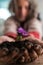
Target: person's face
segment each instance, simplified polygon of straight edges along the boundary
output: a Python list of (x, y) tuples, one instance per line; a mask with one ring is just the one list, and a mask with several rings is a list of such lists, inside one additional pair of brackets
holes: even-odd
[[(29, 6), (28, 0), (18, 0), (17, 5), (18, 7), (16, 12), (15, 13), (15, 14), (19, 21), (21, 21), (21, 22), (25, 20), (29, 12), (28, 10)], [(15, 10), (16, 10), (16, 9), (15, 8)]]

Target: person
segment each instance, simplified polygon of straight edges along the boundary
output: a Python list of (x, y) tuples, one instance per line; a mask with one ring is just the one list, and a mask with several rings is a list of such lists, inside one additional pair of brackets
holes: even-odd
[[(37, 9), (36, 4), (35, 4), (34, 0), (31, 1), (31, 0), (16, 0), (16, 1), (15, 0), (11, 0), (10, 5), (9, 5), (9, 9), (11, 13), (13, 13), (13, 15), (7, 19), (5, 23), (4, 35), (0, 37), (0, 43), (5, 41), (9, 41), (10, 43), (11, 41), (15, 41), (16, 36), (17, 37), (17, 28), (20, 27), (20, 26), (24, 28), (30, 34), (30, 39), (32, 39), (34, 41), (33, 39), (37, 38), (39, 40), (40, 39), (41, 40), (42, 39), (42, 28), (41, 28), (42, 27), (41, 22), (39, 22), (39, 20), (37, 18), (36, 14), (37, 14), (36, 9)], [(14, 15), (14, 14), (16, 14)], [(40, 41), (41, 42), (41, 41)]]
[[(41, 29), (41, 22), (39, 22), (35, 16), (35, 12), (37, 14), (35, 11), (36, 7), (35, 3), (34, 5), (32, 1), (31, 3), (31, 0), (30, 1), (28, 0), (24, 1), (26, 0), (21, 1), (23, 0), (14, 1), (16, 0), (11, 0), (10, 7), (9, 5), (9, 10), (13, 12), (14, 14), (15, 12), (15, 16), (12, 16), (7, 19), (5, 23), (5, 27), (4, 34), (6, 36), (1, 36), (1, 40), (0, 38), (1, 41), (2, 37), (4, 41), (8, 40), (6, 41), (12, 41), (10, 40), (14, 41), (15, 40), (13, 39), (17, 36), (17, 28), (20, 26), (24, 28), (25, 30), (29, 32), (29, 34), (30, 34), (35, 37), (39, 39), (41, 39), (42, 38), (41, 33), (42, 32)], [(13, 6), (14, 4), (15, 6), (16, 7)], [(14, 37), (14, 38), (12, 38), (10, 37)], [(12, 5), (12, 3), (13, 3), (13, 4)], [(5, 38), (3, 38), (3, 37), (4, 37)]]
[(6, 41), (13, 42), (11, 41), (15, 42), (18, 34), (17, 30), (20, 26), (21, 27), (27, 31), (29, 35), (28, 37), (22, 39), (27, 39), (31, 41), (32, 43), (32, 41), (37, 43), (43, 46), (43, 41), (41, 40), (42, 38), (42, 30), (41, 26), (42, 26), (40, 21), (39, 23), (39, 20), (37, 18), (36, 13), (37, 15), (36, 8), (36, 3), (35, 5), (34, 0), (11, 0), (9, 7), (10, 12), (13, 14), (12, 16), (8, 18), (5, 22), (4, 31), (4, 36), (3, 34), (0, 38), (0, 44), (3, 44), (1, 43)]

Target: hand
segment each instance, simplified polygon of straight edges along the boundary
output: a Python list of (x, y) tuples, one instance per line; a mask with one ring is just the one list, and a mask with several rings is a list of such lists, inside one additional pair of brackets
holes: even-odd
[(29, 37), (22, 38), (21, 41), (28, 40), (29, 40), (29, 41), (34, 43), (34, 42), (41, 45), (42, 47), (43, 45), (43, 40), (36, 38), (33, 36), (27, 36)]
[(16, 41), (14, 39), (7, 36), (0, 36), (0, 44), (6, 41), (11, 42), (13, 41), (14, 42)]
[(36, 38), (33, 36), (29, 36), (27, 37), (23, 37), (21, 40), (21, 41), (28, 40), (31, 42), (35, 41)]

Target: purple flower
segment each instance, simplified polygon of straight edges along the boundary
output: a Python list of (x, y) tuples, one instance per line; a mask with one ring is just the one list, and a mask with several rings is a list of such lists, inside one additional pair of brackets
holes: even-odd
[(18, 33), (19, 33), (24, 36), (28, 36), (28, 33), (21, 27), (19, 28), (18, 29)]

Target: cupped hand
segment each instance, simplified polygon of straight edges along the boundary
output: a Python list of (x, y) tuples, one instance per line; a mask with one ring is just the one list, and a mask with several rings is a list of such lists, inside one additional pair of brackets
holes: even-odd
[(14, 42), (16, 41), (12, 38), (7, 36), (0, 36), (0, 44), (6, 41), (11, 42), (13, 41)]

